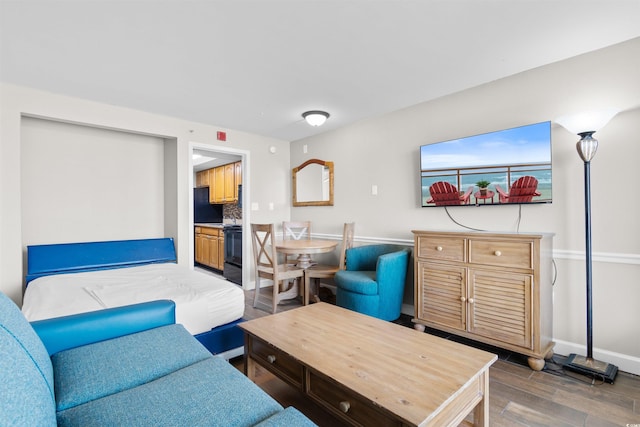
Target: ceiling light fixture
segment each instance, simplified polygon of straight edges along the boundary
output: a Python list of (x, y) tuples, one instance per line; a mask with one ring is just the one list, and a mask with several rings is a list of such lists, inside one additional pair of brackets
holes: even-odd
[(320, 126), (325, 123), (325, 122), (330, 116), (330, 114), (326, 112), (317, 110), (312, 110), (314, 111), (309, 111), (302, 113), (302, 117), (304, 118), (309, 125), (316, 127)]

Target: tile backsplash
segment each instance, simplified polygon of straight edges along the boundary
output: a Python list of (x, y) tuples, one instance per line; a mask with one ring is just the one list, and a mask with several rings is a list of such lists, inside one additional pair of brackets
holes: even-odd
[(242, 209), (236, 204), (223, 204), (223, 221), (228, 220), (233, 220), (240, 221), (242, 218)]

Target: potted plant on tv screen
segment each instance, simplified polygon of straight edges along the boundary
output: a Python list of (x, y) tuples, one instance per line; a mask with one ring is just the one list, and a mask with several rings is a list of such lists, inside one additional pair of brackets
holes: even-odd
[(481, 180), (475, 183), (478, 187), (482, 196), (486, 195), (487, 189), (487, 188), (490, 184), (490, 182), (485, 180)]

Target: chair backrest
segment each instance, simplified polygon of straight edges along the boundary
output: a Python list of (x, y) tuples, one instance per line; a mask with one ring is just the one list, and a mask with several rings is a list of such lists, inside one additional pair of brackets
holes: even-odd
[(354, 222), (350, 223), (344, 223), (343, 233), (342, 244), (339, 262), (339, 269), (344, 271), (346, 264), (346, 251), (352, 248), (353, 244), (355, 228), (355, 223)]
[(283, 221), (283, 239), (288, 240), (311, 240), (311, 221)]
[(527, 202), (531, 202), (533, 197), (536, 193), (538, 181), (535, 177), (531, 176), (524, 176), (514, 181), (509, 191), (509, 197), (508, 201), (511, 203)]
[(378, 262), (378, 258), (382, 255), (402, 250), (406, 247), (400, 245), (390, 244), (371, 244), (373, 245), (368, 245), (353, 247), (346, 252), (346, 269), (350, 271), (376, 271)]
[(433, 184), (429, 187), (429, 191), (432, 199), (434, 203), (438, 206), (447, 205), (461, 205), (461, 200), (460, 195), (457, 188), (453, 185), (447, 182), (443, 181), (438, 181)]
[(275, 246), (275, 239), (274, 224), (251, 224), (252, 243), (254, 258), (254, 262), (256, 274), (265, 273), (269, 275), (273, 275), (277, 274), (278, 268), (278, 263), (277, 254)]
[(0, 425), (23, 425), (56, 426), (56, 410), (54, 392), (53, 368), (46, 348), (20, 310), (7, 296), (0, 292), (0, 377), (2, 381), (0, 388)]

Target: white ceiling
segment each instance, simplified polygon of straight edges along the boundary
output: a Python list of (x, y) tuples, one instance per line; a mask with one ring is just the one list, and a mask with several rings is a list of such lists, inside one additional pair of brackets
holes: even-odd
[[(640, 0), (180, 0), (0, 0), (0, 75), (1, 81), (68, 95), (287, 140), (295, 140), (403, 108), (636, 37), (640, 37)], [(319, 108), (332, 114), (324, 126), (315, 129), (302, 122), (301, 112)]]

